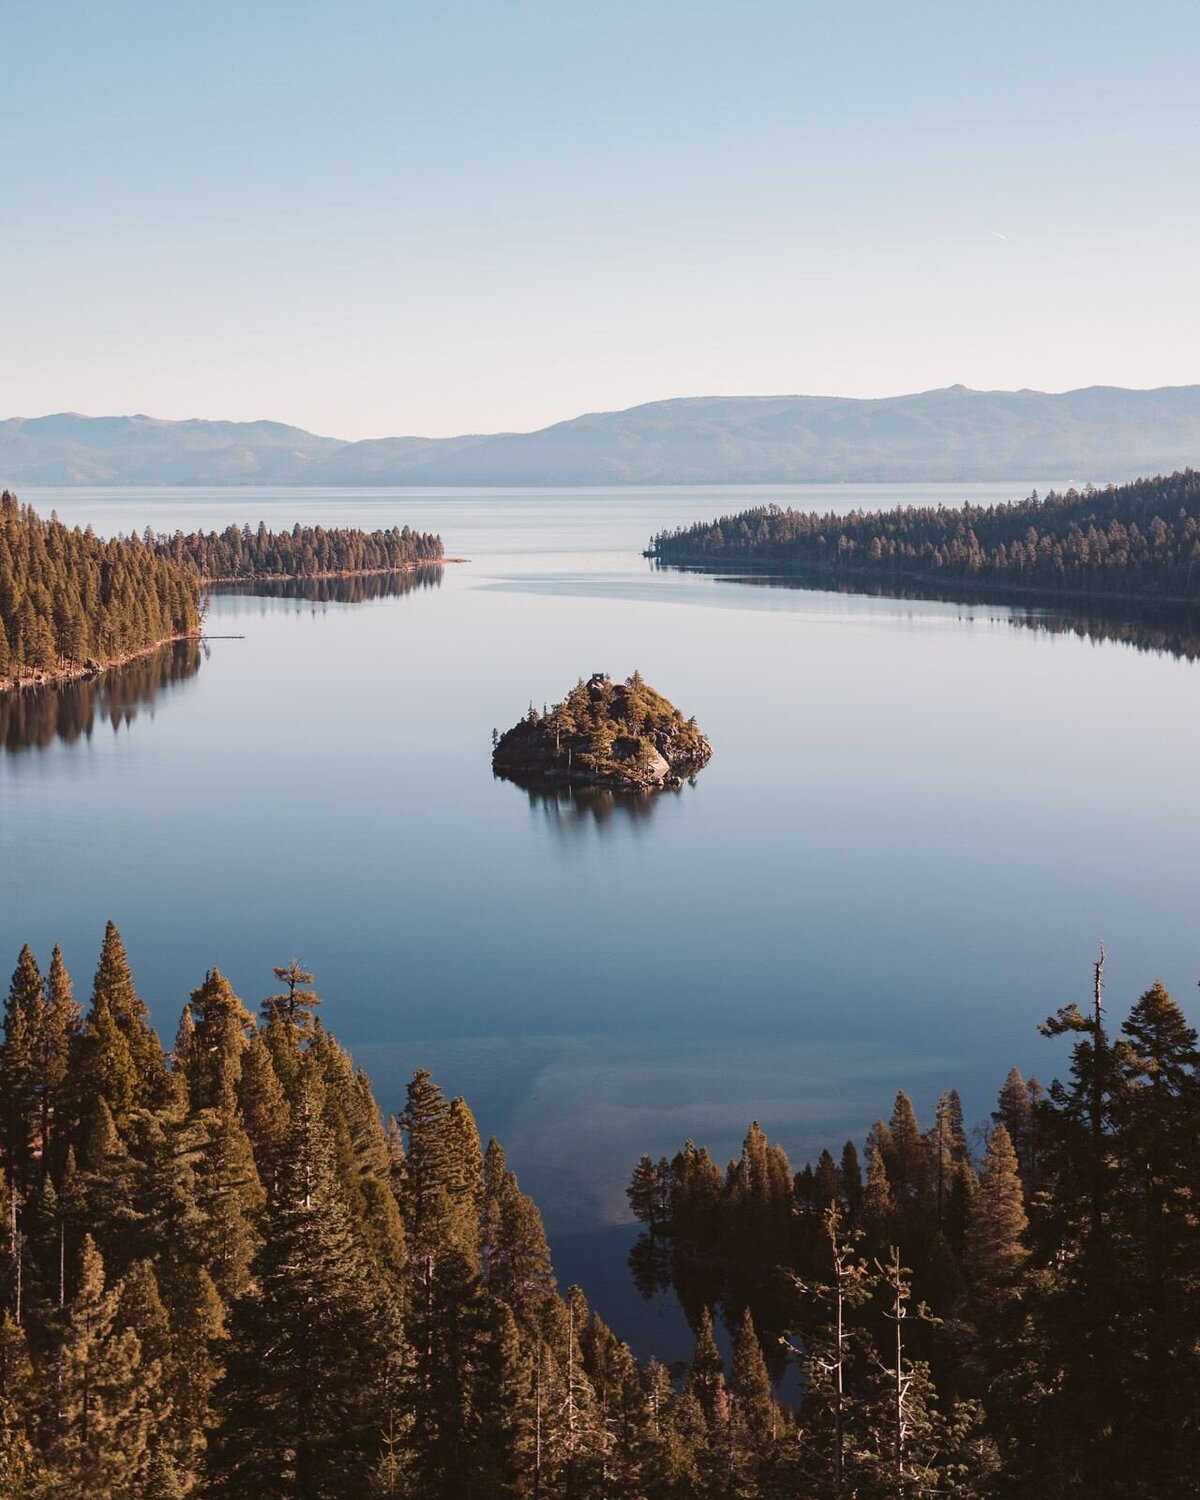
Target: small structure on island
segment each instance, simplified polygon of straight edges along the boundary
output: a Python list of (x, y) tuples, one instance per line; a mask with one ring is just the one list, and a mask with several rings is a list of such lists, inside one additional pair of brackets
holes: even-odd
[(712, 747), (696, 725), (635, 673), (623, 683), (614, 683), (606, 673), (595, 673), (586, 683), (581, 679), (564, 700), (541, 714), (531, 705), (525, 717), (495, 740), (492, 759), (495, 773), (524, 784), (572, 784), (638, 791), (676, 788), (700, 770), (712, 756)]

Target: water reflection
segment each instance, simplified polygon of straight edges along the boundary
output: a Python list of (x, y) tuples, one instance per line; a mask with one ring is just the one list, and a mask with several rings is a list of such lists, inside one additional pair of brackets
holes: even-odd
[(1017, 599), (1003, 591), (935, 586), (919, 587), (898, 582), (836, 578), (826, 575), (727, 572), (723, 569), (675, 566), (654, 561), (654, 571), (702, 573), (748, 586), (850, 595), (917, 602), (926, 601), (1003, 609), (1013, 626), (1054, 634), (1069, 634), (1099, 642), (1119, 643), (1144, 652), (1167, 655), (1190, 661), (1200, 658), (1200, 611), (1188, 604), (1148, 604), (1117, 599), (1071, 599), (1050, 595)]
[[(7, 754), (48, 746), (57, 739), (70, 744), (92, 734), (97, 722), (108, 721), (115, 732), (132, 724), (141, 710), (150, 707), (165, 690), (197, 674), (204, 648), (199, 640), (182, 641), (91, 679), (0, 694), (0, 745)], [(363, 576), (294, 580), (268, 580), (212, 587), (213, 594), (306, 602), (315, 605), (365, 603), (441, 586), (444, 568), (437, 564), (411, 571)]]
[(663, 798), (676, 798), (682, 794), (682, 787), (642, 792), (624, 792), (602, 787), (582, 786), (567, 786), (521, 777), (493, 773), (495, 781), (507, 781), (525, 792), (531, 810), (541, 815), (541, 819), (556, 832), (568, 837), (590, 829), (645, 824), (652, 818)]
[(70, 743), (91, 735), (97, 723), (108, 722), (115, 733), (132, 724), (142, 709), (149, 708), (162, 693), (195, 676), (201, 664), (202, 644), (197, 638), (178, 642), (89, 680), (74, 681), (57, 687), (47, 686), (0, 695), (0, 745), (9, 754), (48, 746), (57, 739)]
[(440, 564), (432, 564), (406, 571), (387, 573), (336, 577), (280, 580), (257, 580), (211, 586), (212, 594), (237, 595), (325, 604), (359, 604), (403, 595), (420, 590), (439, 587), (443, 583), (444, 567)]
[(1200, 615), (1187, 606), (1155, 609), (1098, 605), (1089, 605), (1066, 612), (1031, 609), (1013, 613), (1012, 624), (1054, 634), (1068, 634), (1098, 642), (1105, 641), (1127, 645), (1139, 651), (1170, 656), (1190, 661), (1200, 659)]

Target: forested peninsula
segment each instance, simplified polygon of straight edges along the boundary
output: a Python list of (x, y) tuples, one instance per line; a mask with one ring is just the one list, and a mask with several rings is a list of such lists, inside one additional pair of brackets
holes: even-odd
[[(853, 1142), (795, 1173), (782, 1149), (752, 1125), (740, 1158), (723, 1170), (691, 1141), (671, 1160), (639, 1162), (628, 1196), (647, 1230), (631, 1261), (646, 1296), (673, 1282), (696, 1334), (686, 1365), (639, 1364), (575, 1289), (559, 1293), (540, 1217), (493, 1139), (483, 1148), (469, 1108), (418, 1069), (399, 1115), (384, 1124), (367, 1079), (320, 1022), (313, 977), (292, 960), (254, 1016), (214, 968), (189, 996), (172, 1051), (164, 1053), (110, 923), (84, 1016), (57, 948), (44, 972), (28, 946), (20, 952), (6, 1001), (0, 1059), (0, 1297), (0, 1492), (9, 1500), (266, 1500), (801, 1500), (957, 1496), (964, 1500), (1191, 1496), (1200, 1459), (1200, 1225), (1200, 1087), (1196, 1033), (1160, 984), (1145, 992), (1114, 1035), (1099, 1001), (1055, 1014), (1043, 1030), (1073, 1041), (1069, 1075), (1046, 1090), (1010, 1072), (984, 1140), (974, 1140), (950, 1091), (924, 1131), (905, 1093), (867, 1135), (864, 1166)], [(732, 1334), (731, 1362), (714, 1339), (714, 1314)], [(777, 1383), (785, 1358), (801, 1365), (800, 1386)]]
[(704, 568), (759, 568), (818, 579), (983, 588), (1030, 594), (1105, 597), (1159, 603), (1200, 601), (1200, 471), (1188, 470), (1118, 486), (1036, 496), (1013, 504), (906, 507), (883, 512), (815, 513), (767, 505), (654, 536), (646, 554), (668, 564)]
[(142, 540), (160, 557), (197, 573), (204, 584), (297, 579), (320, 579), (402, 571), (444, 561), (444, 546), (437, 534), (417, 532), (406, 526), (367, 532), (359, 529), (294, 526), (290, 529), (272, 533), (261, 521), (257, 528), (230, 526), (221, 532), (202, 532), (147, 535)]
[(222, 532), (135, 536), (102, 540), (89, 529), (69, 528), (53, 516), (46, 521), (6, 490), (0, 496), (0, 689), (85, 676), (201, 631), (201, 590), (209, 584), (288, 579), (316, 579), (397, 572), (440, 562), (444, 552), (440, 537), (399, 527), (369, 533), (352, 529), (297, 526), (281, 532), (231, 526)]

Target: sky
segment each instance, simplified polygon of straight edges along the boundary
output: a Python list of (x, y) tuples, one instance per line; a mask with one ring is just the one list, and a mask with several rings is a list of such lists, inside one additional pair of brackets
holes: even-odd
[(1193, 68), (1200, 51), (1200, 5), (1181, 3), (936, 0), (685, 0), (457, 3), (453, 0), (148, 0), (5, 0), (0, 6), (0, 418), (66, 411), (281, 420), (342, 438), (530, 429), (582, 413), (681, 395), (800, 393), (876, 396), (946, 385), (1057, 390), (1098, 383), (1147, 387), (1200, 381), (1199, 110)]

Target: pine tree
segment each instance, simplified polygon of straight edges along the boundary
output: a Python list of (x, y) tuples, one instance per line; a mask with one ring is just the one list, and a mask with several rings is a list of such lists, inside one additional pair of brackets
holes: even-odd
[(148, 1465), (147, 1443), (152, 1424), (149, 1403), (153, 1396), (153, 1373), (143, 1369), (140, 1343), (133, 1329), (119, 1327), (120, 1284), (106, 1288), (103, 1261), (90, 1236), (85, 1237), (80, 1259), (76, 1291), (67, 1308), (65, 1322), (53, 1359), (54, 1404), (47, 1425), (46, 1464), (54, 1477), (48, 1493), (55, 1500), (75, 1500), (84, 1495), (123, 1497), (135, 1495)]
[(668, 1202), (669, 1166), (665, 1159), (655, 1163), (649, 1155), (643, 1155), (635, 1168), (630, 1185), (626, 1190), (626, 1195), (635, 1218), (647, 1225), (651, 1236), (662, 1229), (666, 1221)]
[(864, 1194), (863, 1217), (870, 1247), (874, 1250), (881, 1250), (893, 1234), (895, 1207), (882, 1151), (878, 1146), (869, 1145), (867, 1156), (867, 1176)]
[(694, 1395), (711, 1427), (718, 1422), (725, 1400), (725, 1377), (724, 1364), (714, 1338), (711, 1311), (705, 1306), (701, 1311), (696, 1329), (695, 1342), (687, 1379), (687, 1389)]
[(986, 1153), (979, 1180), (979, 1187), (967, 1228), (965, 1248), (974, 1304), (981, 1309), (993, 1309), (1012, 1294), (1013, 1281), (1027, 1255), (1023, 1239), (1028, 1223), (1023, 1203), (1017, 1156), (1004, 1124), (997, 1124), (989, 1135)]
[(140, 1201), (145, 1174), (142, 1161), (132, 1155), (117, 1131), (112, 1112), (102, 1096), (97, 1098), (87, 1123), (76, 1184), (77, 1201), (74, 1207), (74, 1217), (86, 1227), (88, 1234), (98, 1242), (115, 1269), (123, 1267), (136, 1257), (138, 1248), (136, 1237), (144, 1224)]
[(847, 1140), (843, 1149), (839, 1171), (839, 1187), (842, 1200), (851, 1223), (858, 1223), (862, 1215), (864, 1196), (864, 1187), (858, 1153), (853, 1140)]
[(1055, 1081), (1040, 1115), (1042, 1189), (1030, 1203), (1029, 1245), (1031, 1252), (1023, 1336), (1008, 1360), (1011, 1370), (1003, 1398), (1007, 1419), (1023, 1431), (1020, 1453), (1006, 1456), (1016, 1472), (1054, 1487), (1076, 1485), (1102, 1496), (1110, 1476), (1121, 1471), (1116, 1445), (1123, 1403), (1113, 1325), (1121, 1297), (1121, 1276), (1112, 1219), (1117, 1160), (1111, 1146), (1119, 1059), (1105, 1025), (1102, 992), (1104, 953), (1094, 967), (1093, 1002), (1087, 1015), (1075, 1003), (1061, 1009), (1041, 1027), (1046, 1036), (1074, 1036), (1069, 1082)]
[(0, 1319), (0, 1493), (8, 1500), (34, 1500), (45, 1494), (43, 1470), (37, 1456), (33, 1440), (33, 1423), (37, 1394), (32, 1363), (30, 1359), (24, 1330), (10, 1314), (6, 1313)]
[(841, 1202), (841, 1182), (837, 1167), (828, 1149), (822, 1151), (814, 1173), (813, 1186), (814, 1207), (821, 1212)]
[(746, 1310), (743, 1315), (734, 1347), (730, 1384), (731, 1438), (734, 1471), (745, 1488), (754, 1492), (756, 1478), (769, 1463), (777, 1433), (777, 1414), (766, 1364), (750, 1312)]
[(80, 1030), (82, 1018), (60, 947), (54, 946), (46, 988), (46, 1003), (41, 1022), (38, 1045), (38, 1059), (43, 1167), (61, 1168), (69, 1136), (71, 1100), (69, 1087), (71, 1056)]
[(434, 1500), (449, 1500), (488, 1493), (480, 1487), (480, 1471), (490, 1467), (484, 1443), (479, 1388), (493, 1331), (490, 1311), (473, 1258), (453, 1239), (438, 1254), (428, 1257), (417, 1271), (409, 1298), (406, 1341), (410, 1354), (405, 1406), (412, 1419), (408, 1442), (416, 1493)]
[(25, 945), (21, 951), (4, 1006), (4, 1040), (0, 1050), (0, 1097), (2, 1101), (4, 1162), (10, 1187), (21, 1200), (33, 1185), (33, 1162), (38, 1129), (40, 1125), (38, 1043), (42, 1028), (43, 980), (32, 951)]
[(110, 921), (107, 925), (93, 990), (93, 1009), (104, 1005), (126, 1038), (137, 1079), (135, 1102), (140, 1105), (151, 1106), (161, 1098), (165, 1082), (165, 1063), (160, 1042), (149, 1022), (149, 1010), (136, 991), (123, 944), (114, 924)]
[(168, 1089), (165, 1062), (159, 1039), (149, 1024), (147, 1007), (137, 993), (121, 939), (113, 922), (108, 922), (93, 988), (92, 1003), (81, 1038), (81, 1071), (85, 1080), (85, 1115), (96, 1096), (104, 1098), (117, 1121), (123, 1122), (134, 1108), (151, 1108), (162, 1101)]
[(275, 976), (285, 987), (283, 992), (266, 998), (261, 1007), (263, 1018), (269, 1022), (275, 1013), (285, 1022), (289, 1030), (300, 1039), (311, 1038), (316, 1025), (314, 1010), (323, 1003), (312, 987), (315, 976), (301, 967), (294, 957), (285, 965), (276, 965), (273, 970)]
[(224, 1301), (230, 1302), (247, 1291), (250, 1281), (250, 1265), (259, 1242), (257, 1224), (267, 1198), (257, 1172), (251, 1145), (236, 1113), (224, 1110), (207, 1111), (203, 1119), (206, 1141), (196, 1161), (194, 1203), (200, 1219), (188, 1250), (210, 1273)]
[(304, 1067), (277, 1188), (263, 1219), (264, 1241), (252, 1267), (256, 1289), (233, 1306), (230, 1319), (229, 1360), (216, 1398), (220, 1414), (209, 1457), (210, 1493), (221, 1500), (257, 1500), (262, 1495), (304, 1497), (364, 1491), (378, 1460), (395, 1394), (399, 1342), (394, 1291), (373, 1275), (339, 1192), (322, 1123), (323, 1089), (315, 1065)]
[(1119, 1163), (1112, 1218), (1122, 1257), (1116, 1283), (1123, 1354), (1121, 1375), (1125, 1389), (1121, 1423), (1126, 1437), (1123, 1473), (1143, 1475), (1164, 1494), (1181, 1493), (1193, 1484), (1200, 1459), (1200, 1436), (1194, 1418), (1200, 1399), (1200, 1308), (1197, 1301), (1197, 1267), (1200, 1250), (1200, 1051), (1196, 1033), (1160, 982), (1141, 995), (1121, 1029), (1123, 1038), (1117, 1053), (1122, 1078), (1113, 1106), (1114, 1148)]
[(274, 1072), (289, 1102), (296, 1093), (301, 1073), (302, 1051), (297, 1028), (293, 1026), (278, 1003), (270, 1002), (267, 1006), (269, 1011), (266, 1028), (263, 1034)]
[(165, 1447), (160, 1446), (154, 1452), (149, 1465), (142, 1500), (184, 1500), (185, 1493), (175, 1461)]
[(1036, 1129), (1033, 1103), (1029, 1089), (1019, 1069), (1014, 1067), (1010, 1070), (1000, 1091), (996, 1109), (992, 1114), (993, 1121), (1004, 1126), (1016, 1153), (1022, 1181), (1027, 1193), (1036, 1188)]
[(444, 1095), (427, 1070), (417, 1070), (408, 1088), (405, 1108), (399, 1120), (406, 1136), (404, 1212), (409, 1252), (414, 1261), (426, 1259), (444, 1243), (448, 1227), (456, 1218), (450, 1187), (458, 1178), (461, 1165), (456, 1156), (460, 1143), (450, 1121), (450, 1108)]
[(166, 1390), (172, 1409), (171, 1427), (172, 1449), (182, 1474), (191, 1480), (199, 1473), (206, 1443), (204, 1430), (212, 1416), (212, 1395), (223, 1370), (223, 1352), (227, 1342), (226, 1309), (212, 1279), (205, 1268), (179, 1264), (171, 1274), (171, 1351), (165, 1365)]
[(556, 1298), (556, 1287), (549, 1248), (541, 1216), (533, 1200), (521, 1191), (516, 1177), (507, 1167), (502, 1147), (492, 1138), (485, 1156), (481, 1210), (481, 1246), (484, 1283), (489, 1293), (511, 1309), (521, 1327), (529, 1330), (541, 1324), (550, 1303)]
[(911, 1100), (905, 1092), (899, 1091), (896, 1096), (888, 1131), (892, 1145), (892, 1160), (888, 1165), (893, 1196), (902, 1216), (907, 1216), (918, 1210), (927, 1200), (930, 1188), (927, 1150)]
[(242, 1071), (238, 1087), (238, 1098), (244, 1127), (252, 1145), (259, 1171), (268, 1186), (272, 1181), (288, 1131), (290, 1110), (285, 1092), (276, 1070), (265, 1034), (261, 1031), (254, 1034), (242, 1058)]
[(191, 994), (187, 1010), (193, 1022), (183, 1064), (192, 1109), (220, 1108), (228, 1111), (234, 1107), (247, 1044), (247, 1033), (253, 1026), (253, 1019), (218, 968), (206, 974), (205, 982)]

